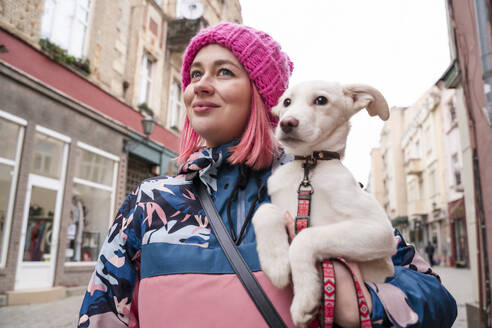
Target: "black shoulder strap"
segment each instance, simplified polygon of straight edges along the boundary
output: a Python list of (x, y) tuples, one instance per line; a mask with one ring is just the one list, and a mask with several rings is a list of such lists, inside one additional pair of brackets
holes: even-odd
[(198, 191), (198, 197), (212, 228), (215, 235), (229, 262), (261, 314), (269, 326), (273, 328), (285, 328), (287, 327), (247, 265), (226, 229), (214, 204), (206, 188), (199, 178), (194, 178), (194, 184)]

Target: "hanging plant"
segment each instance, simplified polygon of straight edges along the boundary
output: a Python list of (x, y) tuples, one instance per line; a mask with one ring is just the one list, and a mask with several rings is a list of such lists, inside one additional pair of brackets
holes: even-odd
[(89, 59), (85, 58), (84, 59), (78, 58), (68, 54), (66, 50), (55, 44), (45, 38), (41, 38), (39, 42), (42, 50), (51, 58), (57, 62), (67, 65), (87, 75), (89, 75), (91, 72)]

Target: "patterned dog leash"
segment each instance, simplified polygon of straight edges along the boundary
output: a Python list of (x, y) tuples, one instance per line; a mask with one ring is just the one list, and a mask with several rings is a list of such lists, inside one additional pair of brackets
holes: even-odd
[[(332, 328), (334, 324), (335, 294), (335, 273), (333, 261), (339, 262), (346, 267), (348, 271), (352, 274), (352, 277), (357, 296), (359, 311), (360, 327), (364, 328), (368, 328), (372, 327), (368, 306), (359, 283), (350, 267), (343, 258), (339, 257), (335, 259), (323, 260), (321, 263), (321, 272), (323, 276), (323, 281), (322, 304), (320, 308), (318, 317), (312, 320), (307, 327), (312, 328)], [(295, 160), (303, 160), (304, 177), (298, 188), (298, 206), (297, 215), (295, 219), (295, 228), (296, 234), (309, 226), (310, 218), (311, 199), (314, 191), (309, 179), (309, 171), (315, 167), (318, 160), (323, 160), (340, 159), (340, 155), (336, 152), (322, 151), (318, 151), (309, 156), (295, 156)]]

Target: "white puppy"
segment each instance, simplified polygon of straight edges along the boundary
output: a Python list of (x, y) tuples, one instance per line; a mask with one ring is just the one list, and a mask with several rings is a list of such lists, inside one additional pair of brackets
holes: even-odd
[[(321, 260), (340, 256), (348, 260), (357, 262), (365, 281), (383, 282), (385, 277), (393, 275), (392, 255), (395, 249), (392, 227), (384, 211), (372, 195), (362, 190), (350, 172), (337, 159), (327, 160), (318, 160), (316, 167), (310, 170), (309, 179), (314, 190), (311, 203), (311, 227), (302, 230), (289, 245), (283, 217), (286, 210), (294, 216), (297, 212), (298, 195), (297, 190), (304, 173), (301, 160), (295, 160), (278, 168), (268, 180), (268, 189), (272, 203), (263, 205), (256, 211), (253, 222), (257, 238), (257, 248), (262, 269), (276, 287), (282, 288), (289, 283), (291, 272), (294, 291), (294, 297), (291, 307), (291, 315), (296, 325), (304, 325), (311, 320), (320, 304), (322, 284), (315, 264)], [(343, 85), (319, 81), (310, 81), (295, 86), (286, 91), (273, 111), (279, 118), (279, 125), (276, 131), (276, 136), (288, 154), (306, 156), (316, 151), (328, 151), (337, 152), (343, 156), (350, 127), (349, 117), (365, 107), (371, 116), (377, 115), (385, 121), (389, 116), (389, 108), (382, 94), (372, 87), (363, 85)]]

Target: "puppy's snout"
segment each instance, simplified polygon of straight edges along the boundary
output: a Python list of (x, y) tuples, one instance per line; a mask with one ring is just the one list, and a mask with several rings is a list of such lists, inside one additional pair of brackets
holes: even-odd
[(298, 120), (291, 116), (288, 116), (280, 121), (280, 126), (283, 132), (285, 133), (289, 133), (295, 128), (298, 126), (299, 122)]

